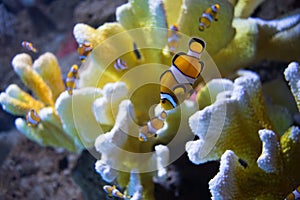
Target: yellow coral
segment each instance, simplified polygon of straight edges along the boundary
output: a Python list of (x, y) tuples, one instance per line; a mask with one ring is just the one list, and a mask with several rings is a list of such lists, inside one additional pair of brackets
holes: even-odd
[(32, 90), (36, 97), (42, 101), (45, 105), (52, 106), (54, 105), (53, 97), (52, 96), (52, 92), (48, 85), (47, 85), (43, 79), (32, 67), (32, 61), (31, 57), (27, 54), (23, 53), (16, 56), (14, 58), (12, 62), (15, 71), (19, 76), (22, 80), (22, 81), (28, 88)]
[(54, 103), (59, 94), (65, 89), (60, 70), (56, 57), (50, 53), (46, 53), (42, 55), (32, 64), (32, 60), (29, 55), (24, 53), (15, 56), (12, 62), (15, 71), (19, 76), (24, 84), (32, 91), (35, 97), (33, 97), (26, 92), (22, 90), (17, 86), (13, 84), (8, 87), (5, 92), (2, 92), (0, 96), (0, 102), (4, 110), (14, 115), (25, 117), (28, 112), (33, 109), (37, 112), (41, 119), (41, 122), (35, 127), (28, 126), (26, 120), (22, 118), (18, 118), (15, 122), (17, 129), (31, 139), (42, 145), (58, 147), (63, 147), (71, 151), (78, 152), (82, 150), (82, 144), (76, 149), (73, 139), (67, 135), (64, 131), (59, 117), (54, 109)]

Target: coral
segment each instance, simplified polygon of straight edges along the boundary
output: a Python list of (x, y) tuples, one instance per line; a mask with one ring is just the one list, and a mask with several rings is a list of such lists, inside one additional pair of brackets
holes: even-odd
[[(139, 132), (139, 126), (135, 123), (136, 119), (134, 105), (130, 100), (121, 98), (111, 98), (110, 102), (107, 97), (113, 94), (122, 94), (119, 89), (124, 87), (123, 83), (118, 82), (114, 84), (108, 84), (104, 87), (106, 91), (111, 91), (110, 95), (105, 95), (94, 101), (95, 106), (94, 114), (101, 117), (102, 122), (110, 122), (112, 116), (117, 115), (111, 123), (114, 124), (113, 128), (108, 132), (97, 137), (95, 144), (96, 150), (101, 153), (101, 159), (97, 161), (95, 166), (96, 170), (102, 177), (106, 181), (111, 182), (117, 179), (121, 186), (127, 186), (127, 191), (130, 196), (139, 190), (131, 188), (137, 186), (132, 183), (131, 176), (132, 169), (139, 178), (143, 189), (142, 192), (144, 199), (153, 199), (153, 186), (152, 175), (161, 180), (165, 179), (167, 172), (165, 168), (173, 158), (170, 157), (170, 148), (175, 148), (171, 145), (166, 146), (158, 143), (168, 143), (173, 139), (173, 143), (176, 141), (181, 143), (187, 140), (186, 135), (187, 123), (182, 123), (176, 136), (177, 138), (172, 139), (176, 133), (176, 125), (180, 112), (185, 114), (180, 119), (185, 122), (188, 116), (195, 111), (195, 107), (193, 103), (185, 102), (182, 106), (181, 110), (179, 109), (170, 115), (167, 121), (169, 128), (162, 130), (160, 136), (157, 140), (152, 138), (146, 143), (141, 142), (137, 139)], [(102, 102), (108, 103), (112, 105), (108, 111), (98, 113), (104, 104)], [(154, 145), (154, 152), (151, 151)], [(127, 94), (119, 96), (127, 96)]]
[(291, 88), (291, 90), (294, 96), (295, 100), (297, 104), (298, 109), (300, 112), (300, 91), (299, 87), (300, 83), (300, 68), (298, 63), (294, 62), (293, 62), (289, 64), (288, 68), (284, 72), (286, 80), (288, 81)]
[(73, 139), (77, 149), (80, 150), (84, 148), (88, 148), (93, 146), (95, 138), (100, 134), (104, 132), (95, 119), (92, 110), (92, 104), (94, 100), (102, 95), (102, 91), (97, 88), (90, 88), (86, 87), (88, 88), (75, 89), (72, 96), (66, 91), (61, 94), (56, 101), (55, 105), (55, 109), (60, 117), (62, 124), (63, 130)]
[(30, 110), (33, 109), (37, 112), (42, 121), (36, 126), (38, 127), (29, 126), (24, 118), (17, 118), (15, 122), (17, 129), (31, 139), (39, 143), (40, 144), (48, 146), (63, 147), (71, 151), (80, 151), (80, 149), (76, 149), (73, 139), (68, 136), (63, 129), (59, 116), (54, 109), (54, 102), (59, 94), (66, 88), (61, 78), (61, 72), (57, 61), (54, 55), (50, 53), (46, 53), (42, 55), (32, 64), (32, 60), (29, 54), (17, 54), (12, 61), (13, 68), (24, 84), (31, 90), (35, 97), (32, 96), (18, 87), (17, 85), (13, 84), (8, 87), (5, 92), (2, 92), (0, 96), (0, 102), (4, 110), (14, 115), (25, 117)]
[[(233, 73), (238, 69), (249, 65), (252, 63), (265, 59), (279, 60), (284, 61), (299, 60), (297, 53), (299, 43), (291, 45), (292, 41), (299, 41), (300, 36), (299, 25), (299, 10), (296, 10), (276, 19), (267, 21), (256, 18), (248, 18), (254, 11), (264, 0), (259, 0), (221, 1), (223, 0), (213, 2), (220, 4), (219, 21), (215, 23), (208, 29), (203, 32), (198, 32), (198, 19), (202, 11), (203, 11), (212, 4), (210, 1), (196, 0), (187, 0), (183, 1), (178, 15), (172, 13), (179, 10), (173, 8), (173, 1), (165, 0), (167, 14), (169, 26), (175, 22), (179, 25), (179, 31), (184, 34), (191, 36), (195, 36), (202, 37), (207, 43), (207, 51), (213, 58), (223, 76)], [(175, 17), (169, 21), (169, 14)], [(181, 0), (176, 3), (180, 4)], [(178, 16), (177, 21), (174, 19)], [(179, 46), (183, 44), (181, 42)]]
[[(190, 160), (197, 164), (221, 158), (220, 172), (209, 182), (212, 199), (250, 199), (254, 198), (259, 199), (282, 199), (294, 189), (299, 183), (299, 175), (297, 169), (299, 166), (299, 161), (296, 155), (299, 150), (299, 142), (300, 132), (298, 127), (292, 126), (292, 119), (289, 113), (285, 111), (283, 107), (268, 105), (271, 109), (276, 111), (269, 112), (270, 108), (267, 108), (263, 98), (261, 83), (257, 75), (251, 72), (242, 71), (237, 79), (233, 82), (225, 79), (213, 80), (206, 85), (207, 86), (198, 92), (198, 101), (206, 101), (199, 106), (203, 109), (190, 116), (189, 123), (194, 134), (198, 136), (200, 140), (190, 141), (186, 144), (186, 149)], [(285, 72), (286, 79), (290, 81), (291, 89), (297, 101), (298, 84), (297, 86), (299, 65), (296, 63), (291, 63)], [(285, 117), (279, 117), (283, 112)], [(258, 184), (262, 189), (256, 188)], [(207, 98), (211, 94), (211, 99)]]
[[(297, 170), (299, 167), (296, 154), (299, 153), (299, 139), (300, 135), (299, 128), (295, 127), (290, 127), (282, 137), (280, 141), (276, 138), (276, 134), (272, 131), (268, 130), (261, 130), (259, 133), (261, 137), (270, 138), (272, 141), (263, 140), (263, 146), (270, 146), (270, 150), (264, 150), (257, 161), (257, 165), (243, 167), (240, 163), (240, 159), (232, 150), (228, 150), (221, 156), (221, 164), (219, 173), (208, 183), (212, 194), (212, 199), (238, 199), (245, 198), (250, 199), (254, 198), (259, 199), (282, 199), (290, 193), (299, 183), (299, 174)], [(263, 189), (260, 189), (254, 186), (258, 184)]]
[[(130, 34), (131, 38), (124, 33), (124, 40), (120, 41), (118, 47), (125, 48), (113, 50), (114, 45), (112, 43), (109, 52), (118, 53), (132, 51), (132, 44), (126, 44), (125, 41), (132, 43), (132, 38), (134, 38), (143, 55), (145, 51), (144, 48), (153, 48), (160, 48), (166, 45), (167, 37), (167, 33), (166, 29), (174, 23), (178, 23), (180, 35), (179, 38), (178, 50), (185, 50), (186, 36), (197, 36), (203, 38), (207, 43), (207, 51), (211, 55), (223, 76), (227, 76), (240, 68), (248, 66), (253, 63), (265, 59), (269, 59), (285, 61), (298, 60), (297, 54), (298, 44), (293, 41), (298, 41), (300, 36), (299, 32), (299, 9), (287, 14), (277, 19), (267, 21), (257, 18), (248, 18), (254, 9), (262, 3), (262, 0), (250, 1), (237, 1), (239, 2), (220, 0), (214, 3), (220, 4), (220, 12), (219, 21), (214, 23), (211, 27), (202, 32), (198, 30), (198, 19), (202, 11), (211, 5), (211, 1), (195, 0), (176, 1), (175, 5), (173, 1), (166, 0), (162, 1), (137, 1), (131, 0), (126, 4), (119, 7), (116, 13), (118, 23), (110, 25), (106, 24), (96, 29), (85, 28), (81, 33), (76, 33), (77, 27), (83, 25), (76, 25), (74, 29), (75, 38), (81, 37), (88, 34), (90, 38), (85, 37), (85, 40), (93, 42), (96, 39), (92, 35), (93, 32), (99, 32), (98, 38), (102, 35), (106, 38), (126, 30)], [(159, 60), (164, 64), (170, 62), (170, 56), (162, 55), (160, 51), (153, 51), (150, 53), (145, 53), (152, 58), (144, 62)], [(100, 66), (105, 67), (110, 64), (100, 60), (109, 59), (108, 55), (100, 55), (95, 51), (94, 55), (98, 58)], [(86, 64), (90, 75), (92, 70), (99, 73), (99, 68), (95, 69), (92, 64)], [(84, 80), (79, 84), (84, 85), (89, 84), (88, 80)], [(103, 53), (106, 47), (98, 48)], [(119, 32), (113, 31), (119, 26)], [(128, 66), (137, 66), (133, 63)], [(117, 80), (113, 75), (112, 80)], [(80, 43), (83, 41), (76, 39)], [(141, 31), (143, 34), (136, 33)], [(91, 82), (95, 83), (94, 78)], [(99, 42), (104, 41), (98, 39)]]
[[(225, 79), (213, 80), (212, 83), (208, 83), (205, 90), (204, 89), (198, 93), (198, 101), (204, 104), (202, 96), (209, 92), (210, 96), (217, 95), (211, 98), (216, 100), (212, 104), (197, 112), (189, 118), (189, 123), (191, 128), (194, 133), (199, 136), (199, 140), (188, 142), (186, 147), (190, 160), (197, 164), (209, 161), (210, 160), (214, 160), (222, 155), (226, 149), (231, 149), (246, 162), (250, 162), (260, 153), (260, 141), (257, 135), (259, 129), (272, 127), (270, 120), (266, 114), (266, 110), (259, 78), (256, 74), (249, 72), (243, 72), (241, 77), (237, 78), (234, 83)], [(251, 151), (253, 146), (257, 146), (256, 151)], [(220, 146), (220, 148), (212, 148), (215, 146)], [(242, 138), (237, 136), (241, 134)], [(209, 153), (206, 156), (204, 152)]]
[[(17, 55), (12, 62), (15, 70), (25, 84), (33, 93), (34, 97), (12, 84), (0, 97), (0, 102), (5, 110), (15, 115), (25, 116), (29, 110), (35, 109), (42, 121), (35, 127), (27, 125), (23, 118), (16, 119), (16, 127), (30, 138), (42, 144), (65, 148), (79, 152), (85, 148), (90, 149), (94, 147), (101, 156), (95, 165), (97, 171), (106, 182), (118, 182), (118, 187), (124, 187), (124, 195), (132, 195), (132, 199), (154, 199), (153, 177), (162, 180), (166, 178), (166, 166), (183, 154), (185, 146), (191, 161), (197, 164), (221, 158), (220, 173), (209, 183), (214, 198), (242, 198), (242, 194), (248, 197), (271, 198), (278, 196), (283, 197), (298, 181), (287, 168), (294, 169), (297, 152), (299, 129), (291, 126), (293, 120), (285, 108), (274, 105), (266, 105), (259, 77), (252, 72), (238, 71), (239, 77), (233, 82), (226, 79), (212, 79), (233, 74), (241, 68), (263, 59), (270, 59), (288, 61), (298, 59), (300, 10), (296, 10), (277, 19), (267, 21), (249, 17), (264, 0), (217, 0), (213, 2), (220, 4), (219, 20), (203, 31), (198, 31), (199, 18), (204, 10), (213, 4), (208, 0), (160, 0), (130, 0), (116, 9), (116, 22), (106, 23), (96, 28), (82, 23), (76, 24), (73, 30), (74, 37), (79, 45), (89, 44), (93, 48), (79, 68), (79, 77), (72, 95), (66, 92), (56, 58), (51, 54), (44, 54), (32, 64), (31, 58), (25, 54)], [(168, 48), (168, 28), (175, 23), (179, 26), (177, 51), (187, 52), (187, 44), (190, 37), (201, 37), (206, 42), (207, 52), (203, 52), (204, 70), (203, 75), (196, 83), (203, 82), (203, 86), (198, 93), (195, 101), (186, 100), (168, 114), (165, 125), (158, 132), (158, 138), (151, 137), (146, 143), (138, 140), (139, 128), (163, 110), (159, 104), (160, 84), (159, 77), (172, 63), (171, 53)], [(286, 74), (299, 107), (298, 83), (299, 75), (298, 64), (292, 64)], [(125, 61), (128, 68), (117, 71), (113, 64), (119, 59)], [(267, 190), (263, 192), (251, 186), (262, 180)], [(193, 141), (193, 133), (200, 138)], [(275, 190), (271, 191), (273, 183)], [(279, 114), (284, 110), (284, 115)], [(277, 175), (279, 180), (274, 180)]]
[[(167, 156), (157, 160), (156, 155), (161, 148), (155, 148), (160, 144), (167, 144), (172, 141), (175, 132), (185, 132), (189, 135), (189, 128), (178, 130), (179, 111), (184, 115), (183, 119), (187, 118), (197, 109), (186, 101), (179, 110), (167, 117), (167, 125), (159, 134), (159, 139), (150, 138), (147, 143), (143, 144), (136, 140), (138, 133), (138, 127), (146, 122), (152, 115), (151, 107), (159, 102), (159, 88), (157, 74), (161, 74), (164, 70), (163, 65), (169, 66), (171, 58), (168, 52), (161, 49), (167, 49), (167, 28), (172, 24), (177, 23), (179, 27), (178, 51), (186, 51), (186, 44), (189, 36), (196, 36), (201, 37), (207, 42), (207, 51), (213, 58), (223, 76), (233, 73), (238, 69), (264, 58), (273, 58), (278, 53), (286, 55), (276, 57), (284, 60), (297, 59), (296, 52), (297, 47), (291, 49), (292, 53), (287, 54), (280, 50), (291, 46), (280, 42), (281, 48), (274, 48), (278, 41), (296, 41), (300, 35), (297, 29), (299, 12), (296, 11), (280, 19), (270, 21), (248, 18), (261, 1), (215, 1), (221, 6), (219, 20), (213, 23), (211, 27), (202, 32), (198, 31), (198, 20), (202, 11), (211, 5), (210, 1), (197, 0), (169, 1), (170, 0), (144, 1), (131, 0), (126, 4), (120, 6), (116, 12), (117, 22), (105, 24), (95, 29), (84, 24), (77, 24), (74, 28), (74, 36), (79, 44), (89, 42), (93, 44), (93, 50), (81, 67), (79, 84), (80, 88), (90, 87), (103, 88), (103, 96), (95, 100), (93, 104), (93, 114), (101, 127), (106, 126), (108, 132), (100, 134), (95, 143), (96, 150), (101, 153), (101, 159), (97, 161), (96, 168), (104, 180), (111, 182), (115, 179), (122, 187), (127, 186), (128, 191), (132, 190), (129, 178), (132, 170), (138, 171), (143, 189), (143, 198), (152, 199), (153, 186), (152, 178), (155, 174), (152, 170), (162, 169), (157, 172), (163, 175), (165, 172), (159, 163), (168, 163)], [(275, 138), (279, 138), (291, 124), (291, 116), (286, 112), (286, 117), (281, 124), (276, 123), (281, 119), (279, 113), (286, 109), (276, 106), (272, 106), (272, 116), (268, 115), (267, 110), (271, 108), (265, 105), (260, 81), (256, 74), (245, 72), (240, 72), (241, 77), (234, 82), (221, 79), (210, 82), (197, 95), (198, 105), (201, 110), (192, 116), (189, 121), (192, 131), (199, 136), (199, 140), (188, 142), (186, 146), (190, 159), (196, 164), (218, 159), (227, 149), (231, 149), (249, 166), (255, 166), (259, 170), (277, 171), (268, 160), (269, 152), (273, 152), (274, 147), (267, 144), (262, 147), (261, 143), (268, 135), (261, 134), (262, 140), (258, 136), (259, 130), (266, 129), (276, 131)], [(128, 70), (118, 71), (114, 69), (114, 63), (117, 58), (125, 60), (128, 66)], [(203, 69), (205, 82), (217, 76), (212, 67)], [(150, 153), (153, 148), (152, 154), (146, 157), (142, 163), (132, 155)], [(134, 42), (142, 58), (137, 58), (133, 52)], [(261, 153), (263, 147), (264, 153), (259, 162), (260, 169), (256, 161)], [(208, 56), (204, 56), (205, 64), (211, 66)], [(188, 141), (188, 137), (182, 138), (182, 142)], [(223, 123), (226, 129), (220, 128)], [(116, 82), (114, 85), (108, 82)], [(151, 90), (151, 98), (148, 97)]]

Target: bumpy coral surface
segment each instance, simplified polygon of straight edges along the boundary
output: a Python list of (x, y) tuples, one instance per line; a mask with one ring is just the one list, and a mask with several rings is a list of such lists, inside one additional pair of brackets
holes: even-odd
[[(257, 75), (251, 72), (242, 72), (240, 77), (233, 82), (224, 79), (214, 80), (208, 83), (204, 89), (198, 93), (198, 100), (205, 100), (208, 95), (213, 95), (211, 102), (203, 102), (205, 108), (191, 116), (189, 122), (194, 134), (199, 135), (199, 140), (187, 142), (186, 147), (190, 160), (197, 164), (221, 158), (221, 164), (219, 173), (209, 182), (209, 184), (213, 199), (240, 199), (244, 198), (249, 199), (282, 199), (296, 188), (299, 183), (299, 175), (296, 168), (299, 168), (299, 156), (295, 154), (299, 151), (299, 139), (300, 135), (299, 128), (295, 126), (291, 126), (292, 122), (291, 116), (286, 111), (282, 112), (282, 108), (275, 106), (271, 108), (281, 110), (280, 114), (276, 111), (268, 112), (263, 98), (261, 84)], [(299, 67), (297, 63), (291, 63), (285, 72), (286, 79), (290, 82), (291, 88), (297, 102), (297, 96), (298, 86), (296, 85)], [(284, 115), (285, 117), (280, 118), (278, 115)], [(221, 128), (218, 130), (216, 126)], [(207, 91), (214, 91), (210, 93)]]

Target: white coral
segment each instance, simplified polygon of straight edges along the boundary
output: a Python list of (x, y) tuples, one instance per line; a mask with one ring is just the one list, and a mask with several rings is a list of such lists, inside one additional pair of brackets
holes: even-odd
[(296, 62), (291, 62), (288, 67), (284, 72), (285, 77), (287, 81), (288, 81), (291, 88), (291, 90), (295, 98), (298, 108), (299, 112), (300, 110), (300, 74), (300, 67), (298, 63)]
[(278, 166), (281, 166), (281, 162), (280, 151), (281, 151), (280, 144), (275, 133), (274, 132), (270, 130), (265, 129), (259, 131), (259, 136), (263, 143), (263, 148), (261, 156), (257, 159), (257, 163), (259, 167), (268, 173), (274, 173), (279, 171)]
[(122, 100), (126, 99), (127, 97), (127, 89), (125, 83), (121, 82), (117, 82), (115, 83), (109, 83), (104, 86), (103, 91), (103, 97), (96, 99), (93, 104), (93, 112), (97, 121), (101, 124), (112, 125), (114, 124), (116, 115), (118, 110), (118, 106)]

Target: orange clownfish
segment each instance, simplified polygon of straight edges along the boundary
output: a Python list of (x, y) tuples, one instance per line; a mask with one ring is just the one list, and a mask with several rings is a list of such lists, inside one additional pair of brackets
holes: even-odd
[(26, 49), (35, 53), (37, 53), (37, 49), (35, 48), (31, 42), (26, 41), (22, 41), (21, 43), (22, 47), (26, 48)]
[(300, 199), (300, 184), (294, 191), (287, 196), (284, 200), (295, 200)]
[(163, 127), (164, 125), (164, 121), (165, 121), (167, 117), (167, 114), (164, 110), (158, 117), (155, 117), (151, 119), (151, 120), (147, 122), (147, 124), (140, 129), (139, 138), (140, 141), (145, 142), (146, 142), (148, 138), (153, 137), (157, 137), (157, 131)]
[(26, 115), (26, 121), (28, 126), (35, 127), (41, 122), (41, 118), (40, 117), (34, 109), (32, 109), (28, 111)]
[(201, 31), (203, 31), (206, 30), (204, 29), (209, 27), (213, 20), (218, 21), (218, 12), (220, 8), (220, 6), (219, 4), (215, 4), (205, 10), (202, 14), (202, 15), (199, 19), (199, 30)]
[(115, 63), (114, 66), (117, 71), (123, 70), (122, 71), (127, 69), (128, 67), (126, 63), (126, 62), (119, 58), (118, 58)]
[(70, 69), (67, 75), (66, 82), (67, 92), (68, 90), (69, 95), (72, 95), (73, 94), (73, 90), (75, 87), (75, 80), (79, 78), (78, 71), (78, 67), (77, 65), (73, 65)]
[(182, 52), (178, 53), (173, 56), (172, 63), (171, 67), (162, 74), (160, 78), (160, 104), (164, 110), (170, 110), (175, 108), (182, 103), (185, 99), (189, 98), (194, 91), (194, 83), (198, 78), (204, 66), (204, 63), (200, 61), (200, 57), (205, 48), (205, 43), (202, 39), (196, 38), (192, 38), (189, 42), (189, 48), (187, 53)]
[(107, 196), (113, 197), (117, 197), (123, 199), (127, 199), (132, 197), (133, 196), (128, 196), (122, 193), (117, 189), (115, 185), (111, 186), (109, 185), (105, 185), (104, 187), (103, 185), (103, 190), (109, 195)]
[(177, 24), (174, 24), (170, 26), (170, 29), (168, 33), (168, 45), (171, 55), (173, 55), (177, 47), (178, 47), (179, 35), (178, 33), (179, 29)]
[(92, 43), (86, 42), (82, 44), (79, 44), (79, 48), (78, 46), (77, 51), (79, 55), (80, 60), (83, 62), (84, 62), (86, 58), (90, 53), (93, 49), (93, 45), (91, 44)]

